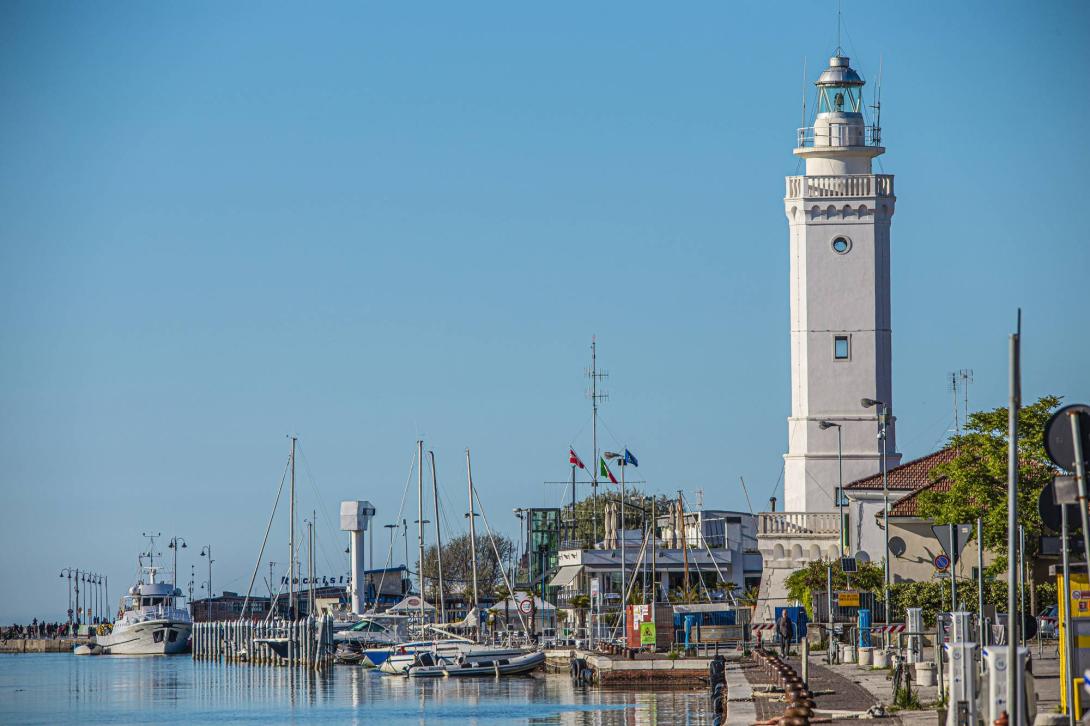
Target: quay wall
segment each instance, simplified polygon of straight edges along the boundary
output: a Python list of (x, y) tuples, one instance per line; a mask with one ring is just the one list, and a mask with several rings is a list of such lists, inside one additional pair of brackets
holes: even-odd
[(86, 639), (12, 639), (0, 641), (0, 653), (23, 653), (72, 652), (75, 646), (89, 641)]
[(572, 657), (583, 659), (592, 672), (594, 684), (605, 686), (626, 686), (634, 684), (644, 684), (665, 687), (691, 688), (706, 687), (711, 657), (689, 657), (673, 659), (660, 655), (629, 660), (623, 657), (581, 650), (561, 649), (546, 651), (546, 671), (570, 673)]

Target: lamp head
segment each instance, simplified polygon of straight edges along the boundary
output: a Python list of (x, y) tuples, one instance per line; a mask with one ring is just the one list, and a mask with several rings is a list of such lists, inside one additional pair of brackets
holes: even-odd
[(866, 398), (862, 398), (860, 402), (862, 407), (869, 408), (878, 405), (883, 405), (883, 402), (874, 399)]
[(839, 428), (841, 425), (828, 421), (822, 421), (818, 424), (820, 429), (825, 430), (830, 428), (835, 427)]

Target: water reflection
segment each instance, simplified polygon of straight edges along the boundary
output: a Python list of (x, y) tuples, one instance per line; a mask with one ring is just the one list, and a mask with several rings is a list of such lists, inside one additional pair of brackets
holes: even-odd
[(337, 667), (323, 674), (278, 668), (222, 665), (175, 657), (77, 657), (64, 654), (0, 655), (0, 722), (51, 724), (79, 720), (86, 723), (172, 723), (213, 722), (220, 726), (236, 723), (301, 723), (321, 721), (388, 726), (407, 724), (455, 723), (459, 726), (493, 726), (497, 724), (520, 724), (578, 726), (647, 726), (709, 723), (705, 691), (602, 690), (575, 685), (564, 675), (501, 679), (412, 679), (386, 676), (358, 667)]

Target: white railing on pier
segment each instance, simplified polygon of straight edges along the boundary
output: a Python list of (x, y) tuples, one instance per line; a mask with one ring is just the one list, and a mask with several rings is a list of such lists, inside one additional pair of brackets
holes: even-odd
[(894, 196), (894, 179), (892, 175), (870, 174), (868, 175), (839, 175), (793, 176), (786, 178), (786, 197), (791, 198), (849, 198)]
[(822, 534), (839, 534), (839, 527), (838, 514), (834, 512), (765, 512), (758, 515), (758, 532), (762, 535), (793, 535), (808, 536)]

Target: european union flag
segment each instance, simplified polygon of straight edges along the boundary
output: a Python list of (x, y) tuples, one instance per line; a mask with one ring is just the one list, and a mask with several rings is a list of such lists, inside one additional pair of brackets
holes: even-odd
[(626, 448), (624, 454), (624, 461), (625, 465), (629, 465), (638, 466), (638, 462), (635, 456)]

